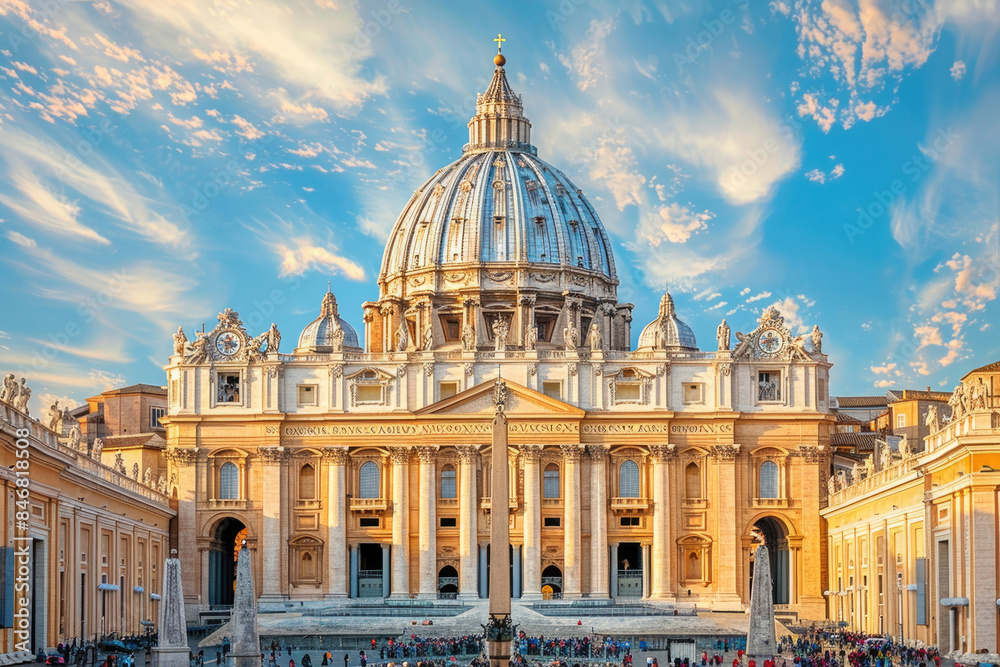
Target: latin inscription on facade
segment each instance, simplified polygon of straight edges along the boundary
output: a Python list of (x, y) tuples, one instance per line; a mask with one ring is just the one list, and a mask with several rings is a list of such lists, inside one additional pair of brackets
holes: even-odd
[[(475, 435), (490, 434), (492, 430), (492, 423), (440, 423), (436, 424), (377, 424), (341, 425), (284, 426), (281, 435), (292, 437), (356, 436), (411, 436), (434, 435)], [(523, 423), (511, 422), (508, 431), (513, 434), (542, 434), (579, 433), (580, 429), (578, 423)]]

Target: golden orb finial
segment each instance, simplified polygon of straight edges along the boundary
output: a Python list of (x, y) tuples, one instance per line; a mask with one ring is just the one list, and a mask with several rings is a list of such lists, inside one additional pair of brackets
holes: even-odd
[(502, 55), (501, 51), (503, 42), (507, 41), (499, 32), (497, 36), (493, 41), (497, 42), (498, 46), (498, 52), (494, 59), (494, 63), (499, 67), (504, 66), (506, 62), (506, 58)]

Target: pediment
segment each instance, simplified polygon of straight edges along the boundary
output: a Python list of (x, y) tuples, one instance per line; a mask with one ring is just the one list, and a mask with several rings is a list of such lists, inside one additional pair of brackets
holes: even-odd
[[(509, 417), (542, 417), (583, 418), (585, 411), (514, 382), (507, 380), (508, 395), (506, 412)], [(492, 415), (495, 411), (493, 401), (494, 381), (490, 380), (443, 400), (416, 411), (416, 415), (430, 416), (465, 415)]]

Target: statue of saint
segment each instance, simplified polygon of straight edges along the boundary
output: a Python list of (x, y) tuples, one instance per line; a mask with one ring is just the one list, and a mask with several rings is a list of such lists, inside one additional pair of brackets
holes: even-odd
[(132, 470), (132, 479), (137, 482), (139, 478), (140, 468), (138, 462), (134, 462)]
[(281, 335), (275, 323), (272, 323), (267, 333), (267, 352), (269, 357), (272, 354), (278, 354), (280, 350)]
[(811, 333), (811, 339), (814, 353), (822, 353), (822, 342), (823, 334), (819, 329), (818, 325), (814, 325), (813, 329)]
[(599, 326), (596, 322), (592, 323), (587, 338), (586, 343), (590, 348), (592, 353), (602, 350), (602, 335), (601, 335)]
[(938, 431), (940, 428), (940, 424), (936, 405), (932, 405), (928, 407), (924, 422), (929, 428), (932, 433)]
[(526, 328), (524, 336), (524, 349), (528, 351), (536, 349), (538, 334), (537, 325), (529, 324)]
[(469, 324), (463, 325), (461, 340), (462, 338), (462, 346), (464, 351), (474, 351), (476, 348), (476, 335), (475, 328)]
[(853, 464), (851, 471), (851, 484), (854, 484), (860, 481), (860, 468), (859, 464), (856, 460)]
[(498, 352), (505, 352), (509, 328), (505, 320), (499, 317), (492, 325), (492, 330), (494, 335), (495, 351)]
[(70, 428), (69, 435), (69, 446), (75, 450), (79, 450), (82, 434), (79, 426), (75, 425)]
[(395, 335), (396, 351), (403, 352), (406, 350), (408, 343), (408, 329), (406, 321), (402, 319)]
[(563, 333), (564, 344), (567, 351), (576, 351), (579, 345), (579, 331), (571, 321), (568, 326), (564, 328)]
[(10, 372), (4, 379), (2, 385), (0, 385), (0, 402), (12, 404), (17, 392), (17, 385), (14, 374)]
[(177, 332), (173, 336), (174, 354), (177, 355), (183, 356), (187, 345), (187, 339), (182, 326), (179, 326)]
[(724, 318), (717, 328), (717, 333), (718, 351), (729, 351), (731, 343), (730, 332), (730, 327)]
[(150, 487), (152, 478), (152, 473), (151, 468), (147, 467), (143, 475), (143, 482), (145, 486)]
[(127, 475), (127, 474), (122, 453), (120, 451), (116, 453), (114, 464), (115, 471), (122, 475)]
[(831, 475), (828, 479), (827, 483), (828, 487), (828, 495), (833, 495), (836, 490), (836, 481), (835, 477)]
[(99, 462), (101, 461), (103, 448), (104, 443), (103, 438), (96, 438), (91, 452), (91, 455), (93, 459)]
[(17, 391), (15, 408), (26, 416), (30, 416), (28, 404), (31, 394), (31, 389), (26, 384), (26, 379), (22, 377), (19, 386), (14, 389)]
[(61, 434), (61, 424), (62, 414), (58, 406), (58, 401), (56, 401), (50, 406), (48, 416), (50, 417), (47, 425), (49, 429), (57, 433)]
[(185, 358), (185, 362), (190, 363), (202, 363), (207, 357), (208, 351), (207, 347), (208, 343), (208, 335), (204, 332), (196, 332), (196, 339), (190, 343), (191, 353)]

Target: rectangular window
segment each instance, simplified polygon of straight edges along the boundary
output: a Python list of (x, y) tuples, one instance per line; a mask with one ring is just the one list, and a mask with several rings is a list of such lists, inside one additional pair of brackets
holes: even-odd
[(906, 417), (905, 413), (901, 413), (896, 415), (896, 428), (901, 429), (906, 427)]
[(703, 403), (703, 383), (685, 383), (683, 387), (683, 402), (686, 404), (698, 404)]
[(543, 520), (543, 527), (559, 527), (561, 524), (560, 517), (545, 517)]
[(380, 525), (380, 518), (365, 517), (359, 518), (359, 526), (362, 528), (378, 528)]
[(780, 371), (760, 371), (758, 374), (758, 401), (763, 402), (777, 402), (782, 400), (781, 391), (781, 375)]
[(461, 322), (459, 317), (450, 315), (443, 315), (440, 319), (444, 336), (446, 342), (459, 342), (461, 339)]
[(458, 382), (441, 382), (439, 386), (439, 401), (453, 396), (458, 393)]
[(640, 517), (621, 517), (620, 522), (621, 527), (636, 527), (640, 526)]
[(544, 315), (536, 313), (535, 319), (539, 341), (550, 342), (555, 328), (556, 316), (552, 315)]
[(383, 402), (383, 387), (380, 385), (358, 385), (356, 388), (357, 403), (380, 404)]
[(817, 400), (817, 404), (824, 404), (827, 400), (826, 379), (819, 379), (817, 393), (818, 393)]
[(241, 401), (241, 375), (237, 372), (226, 372), (224, 371), (217, 374), (217, 385), (216, 402), (220, 404), (239, 404)]
[(454, 517), (442, 517), (440, 520), (440, 527), (445, 528), (452, 528), (457, 527), (457, 519)]
[(301, 406), (314, 406), (318, 405), (318, 385), (297, 385), (298, 405)]
[(641, 403), (641, 385), (637, 378), (636, 381), (617, 381), (615, 384), (615, 403)]
[(561, 382), (557, 381), (543, 381), (542, 386), (542, 393), (554, 399), (561, 399)]
[(164, 428), (160, 422), (160, 418), (165, 416), (167, 411), (165, 407), (150, 407), (150, 428)]

